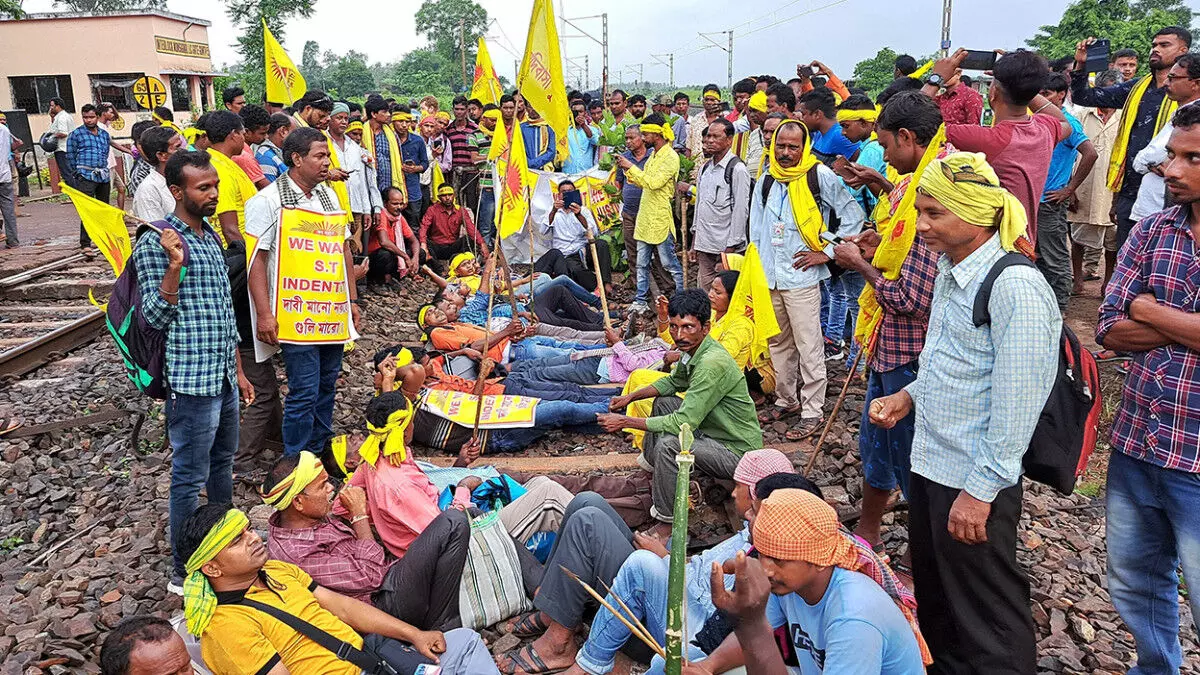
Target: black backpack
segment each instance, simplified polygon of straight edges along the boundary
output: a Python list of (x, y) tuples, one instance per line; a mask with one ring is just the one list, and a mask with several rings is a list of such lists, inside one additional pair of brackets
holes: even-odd
[[(1077, 477), (1083, 473), (1097, 441), (1097, 423), (1103, 406), (1097, 365), (1090, 351), (1082, 347), (1076, 335), (1063, 323), (1058, 368), (1054, 383), (1023, 459), (1026, 477), (1054, 488), (1066, 496), (1073, 492)], [(990, 324), (989, 300), (995, 281), (1006, 268), (1017, 265), (1036, 267), (1030, 259), (1020, 253), (1010, 252), (996, 262), (986, 276), (975, 298), (973, 306), (973, 324), (978, 327)]]
[[(138, 286), (136, 266), (132, 255), (117, 280), (109, 298), (106, 309), (106, 326), (115, 341), (125, 366), (127, 376), (140, 391), (156, 399), (165, 400), (170, 392), (165, 374), (167, 330), (160, 330), (150, 325), (145, 318), (141, 307), (142, 301)], [(143, 225), (138, 229), (135, 242), (148, 232), (164, 229), (176, 229), (164, 219), (149, 225)], [(181, 286), (185, 279), (189, 260), (189, 251), (186, 241), (182, 239), (184, 258), (181, 273)]]

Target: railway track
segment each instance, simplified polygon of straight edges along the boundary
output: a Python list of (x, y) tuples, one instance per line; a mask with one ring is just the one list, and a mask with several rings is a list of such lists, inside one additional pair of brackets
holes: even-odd
[(104, 314), (87, 301), (88, 290), (94, 288), (97, 295), (106, 295), (111, 285), (111, 272), (101, 257), (85, 253), (65, 251), (63, 255), (34, 267), (16, 272), (0, 278), (0, 386), (9, 385), (24, 375), (61, 358), (96, 338), (104, 330)]

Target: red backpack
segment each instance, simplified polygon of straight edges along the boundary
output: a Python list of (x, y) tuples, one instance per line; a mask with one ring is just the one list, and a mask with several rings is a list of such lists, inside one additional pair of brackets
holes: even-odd
[[(1026, 477), (1054, 488), (1064, 495), (1072, 494), (1078, 476), (1082, 474), (1095, 447), (1097, 438), (1097, 424), (1102, 407), (1100, 383), (1097, 365), (1090, 351), (1082, 347), (1077, 337), (1064, 323), (1060, 340), (1059, 364), (1054, 383), (1023, 459)], [(977, 328), (990, 323), (989, 300), (995, 281), (1006, 268), (1016, 265), (1037, 266), (1021, 253), (1008, 253), (996, 262), (986, 276), (975, 298), (973, 309), (973, 323)]]

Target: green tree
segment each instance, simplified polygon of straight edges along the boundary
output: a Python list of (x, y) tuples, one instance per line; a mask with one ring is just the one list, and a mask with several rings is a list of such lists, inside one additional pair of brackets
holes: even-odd
[(322, 69), (324, 86), (341, 98), (360, 98), (377, 89), (376, 81), (368, 65), (364, 54), (352, 50), (346, 54), (339, 56), (328, 52)]
[(894, 80), (895, 60), (899, 54), (889, 47), (883, 47), (872, 58), (861, 61), (856, 64), (853, 73), (853, 78), (856, 85), (865, 89), (876, 95)]
[(25, 14), (21, 6), (20, 0), (0, 0), (0, 17), (10, 17), (16, 19), (23, 18)]
[(451, 64), (457, 64), (459, 75), (455, 82), (467, 86), (470, 82), (462, 82), (461, 65), (464, 51), (468, 69), (468, 78), (473, 65), (477, 42), (485, 33), (489, 22), (487, 11), (473, 0), (425, 0), (414, 16), (416, 31), (427, 39), (429, 47)]
[(1050, 59), (1073, 55), (1077, 42), (1088, 37), (1108, 38), (1113, 50), (1131, 48), (1146, 56), (1151, 37), (1161, 28), (1176, 25), (1191, 29), (1193, 13), (1182, 0), (1078, 0), (1067, 7), (1058, 25), (1045, 25), (1025, 43)]
[(241, 29), (242, 33), (237, 39), (241, 61), (235, 69), (239, 73), (238, 84), (245, 89), (247, 101), (256, 102), (261, 101), (265, 90), (264, 52), (262, 24), (264, 18), (274, 37), (282, 43), (284, 38), (284, 25), (288, 19), (298, 17), (307, 18), (314, 12), (315, 0), (227, 0), (226, 13), (232, 23)]
[(430, 46), (411, 51), (398, 62), (392, 65), (383, 83), (388, 90), (398, 95), (413, 96), (429, 94), (437, 96), (451, 93), (462, 78), (455, 64), (450, 61)]
[[(134, 10), (139, 9), (166, 9), (166, 0), (55, 0), (54, 5), (75, 12), (92, 12), (97, 13)], [(12, 4), (19, 6), (20, 2), (13, 2)]]

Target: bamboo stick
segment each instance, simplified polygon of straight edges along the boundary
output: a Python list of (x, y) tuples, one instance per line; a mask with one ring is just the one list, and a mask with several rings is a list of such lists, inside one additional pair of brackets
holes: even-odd
[(686, 567), (688, 534), (688, 521), (690, 474), (695, 458), (691, 451), (694, 437), (690, 424), (683, 423), (679, 434), (680, 452), (675, 458), (678, 466), (673, 517), (668, 587), (665, 670), (666, 675), (681, 675), (683, 659), (684, 628)]
[(865, 350), (873, 352), (879, 332), (875, 331), (866, 350), (860, 349), (856, 355), (850, 367), (838, 398), (821, 434), (818, 439), (811, 457), (805, 467), (803, 474), (806, 478), (814, 466), (817, 459), (820, 455), (824, 441), (834, 422), (844, 401), (850, 383), (856, 373), (858, 364)]
[(643, 634), (609, 603), (596, 591), (573, 572), (560, 564), (560, 569), (572, 579), (578, 582), (590, 596), (607, 609), (630, 630), (633, 635), (643, 642), (657, 654), (665, 659), (666, 655), (663, 647), (659, 645), (648, 634)]

